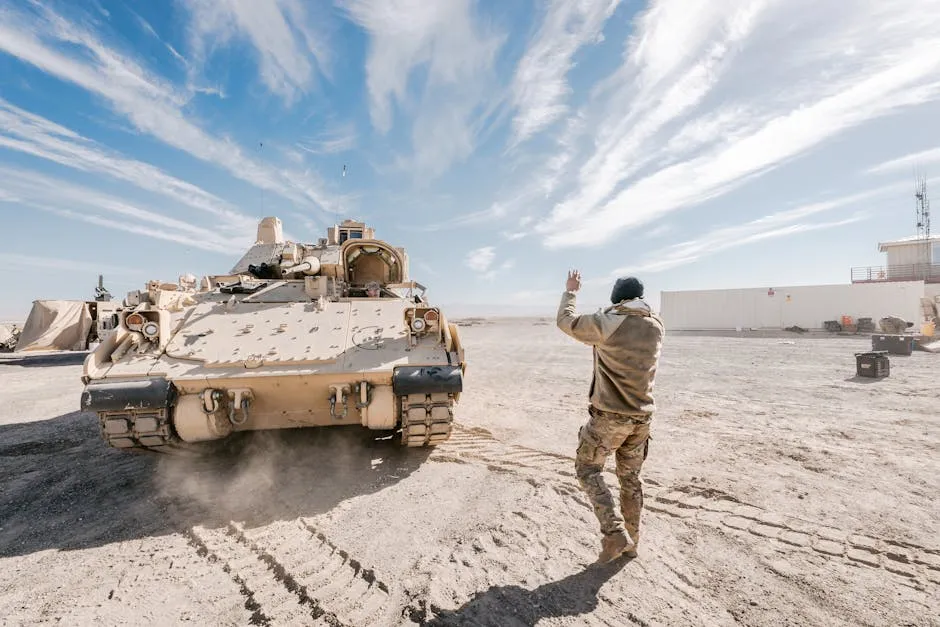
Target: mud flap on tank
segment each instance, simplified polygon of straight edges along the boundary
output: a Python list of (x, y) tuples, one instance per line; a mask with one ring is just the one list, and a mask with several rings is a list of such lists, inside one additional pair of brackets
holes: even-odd
[(150, 378), (141, 380), (106, 380), (87, 384), (81, 395), (81, 411), (105, 412), (129, 410), (166, 408), (173, 403), (176, 397), (176, 389), (167, 378)]
[(392, 378), (393, 390), (396, 396), (404, 396), (412, 394), (433, 394), (438, 393), (455, 394), (462, 391), (463, 373), (459, 365), (449, 365), (445, 366), (402, 366), (395, 368)]
[(170, 409), (177, 399), (177, 391), (170, 381), (164, 378), (150, 378), (139, 380), (105, 380), (87, 384), (81, 395), (81, 410), (97, 412), (101, 436), (109, 446), (121, 449), (160, 452), (168, 452), (172, 449), (178, 449), (181, 443), (172, 431), (169, 422)]

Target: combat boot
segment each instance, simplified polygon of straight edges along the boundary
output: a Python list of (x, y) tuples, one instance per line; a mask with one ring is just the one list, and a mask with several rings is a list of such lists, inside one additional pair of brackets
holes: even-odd
[[(601, 564), (609, 562), (619, 557), (628, 550), (632, 551), (633, 547), (625, 532), (621, 531), (610, 535), (605, 535), (602, 539), (602, 549), (598, 557), (597, 563)], [(633, 556), (636, 556), (634, 551)]]
[(635, 558), (638, 554), (637, 552), (639, 540), (639, 534), (628, 533), (632, 543), (629, 549), (624, 552), (624, 556), (625, 555), (631, 558)]

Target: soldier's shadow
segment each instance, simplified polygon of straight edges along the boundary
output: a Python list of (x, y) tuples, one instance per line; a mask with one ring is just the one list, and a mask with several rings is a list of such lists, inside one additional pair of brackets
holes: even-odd
[(598, 595), (602, 586), (630, 562), (631, 558), (623, 557), (603, 565), (592, 565), (583, 570), (558, 581), (547, 583), (530, 590), (514, 585), (492, 587), (476, 594), (463, 606), (455, 610), (432, 608), (433, 618), (420, 622), (424, 625), (438, 626), (453, 625), (490, 625), (502, 627), (513, 625), (535, 626), (542, 618), (576, 617), (593, 612), (598, 607)]

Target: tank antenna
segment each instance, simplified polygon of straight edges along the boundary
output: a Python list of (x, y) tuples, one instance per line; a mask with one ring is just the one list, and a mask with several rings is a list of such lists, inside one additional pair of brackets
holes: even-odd
[(920, 174), (915, 170), (915, 191), (914, 189), (917, 235), (918, 239), (922, 240), (923, 257), (922, 261), (924, 278), (929, 278), (931, 258), (930, 249), (931, 230), (930, 219), (930, 211), (929, 200), (927, 194), (927, 184), (926, 175)]
[[(337, 225), (339, 224), (338, 207), (334, 207), (334, 220)], [(347, 165), (345, 164), (343, 165), (342, 174), (342, 178), (346, 178), (347, 169)]]
[[(263, 185), (261, 188), (261, 201), (262, 215), (264, 215), (264, 211), (265, 191)], [(259, 153), (261, 156), (262, 162), (263, 164), (263, 142), (259, 142)]]

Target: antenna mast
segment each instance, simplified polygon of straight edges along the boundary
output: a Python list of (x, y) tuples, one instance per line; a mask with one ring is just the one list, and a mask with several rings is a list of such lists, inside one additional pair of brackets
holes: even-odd
[(927, 194), (927, 185), (925, 175), (920, 175), (915, 181), (916, 219), (916, 223), (918, 239), (922, 240), (923, 252), (923, 272), (925, 280), (929, 278), (931, 269), (930, 228), (930, 215), (929, 200)]
[[(334, 204), (334, 216), (335, 224), (339, 225), (339, 208)], [(342, 178), (346, 179), (347, 167), (344, 163), (342, 171)], [(345, 184), (343, 187), (345, 193)]]

